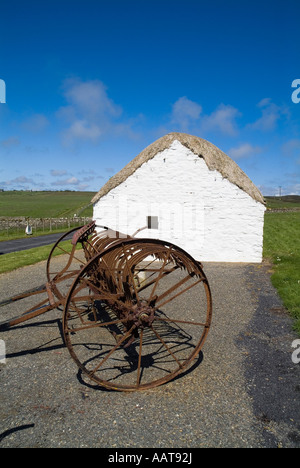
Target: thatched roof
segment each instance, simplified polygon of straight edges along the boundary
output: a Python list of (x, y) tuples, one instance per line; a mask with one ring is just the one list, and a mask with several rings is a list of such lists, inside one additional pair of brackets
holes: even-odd
[(217, 147), (211, 143), (201, 138), (183, 133), (177, 133), (173, 132), (166, 135), (158, 139), (147, 147), (120, 171), (108, 180), (108, 181), (92, 199), (92, 203), (96, 203), (103, 196), (123, 182), (130, 176), (144, 163), (153, 158), (156, 154), (161, 152), (168, 148), (176, 140), (186, 147), (198, 156), (204, 159), (209, 169), (219, 171), (223, 177), (227, 179), (251, 196), (255, 200), (263, 204), (265, 203), (262, 195), (258, 189), (234, 161)]

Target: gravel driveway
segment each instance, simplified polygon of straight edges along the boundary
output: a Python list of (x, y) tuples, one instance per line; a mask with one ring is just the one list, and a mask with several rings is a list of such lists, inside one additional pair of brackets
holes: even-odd
[[(60, 329), (61, 312), (56, 310), (24, 323), (0, 334), (6, 346), (6, 364), (0, 364), (0, 447), (92, 447), (127, 448), (264, 447), (300, 447), (300, 365), (292, 362), (292, 341), (298, 338), (292, 331), (292, 323), (271, 284), (268, 265), (212, 263), (205, 263), (204, 268), (212, 290), (213, 302), (213, 323), (199, 358), (191, 370), (168, 384), (144, 392), (123, 393), (104, 390), (87, 380), (80, 372), (63, 344)], [(0, 275), (0, 295), (2, 299), (45, 282), (45, 262), (9, 273)]]

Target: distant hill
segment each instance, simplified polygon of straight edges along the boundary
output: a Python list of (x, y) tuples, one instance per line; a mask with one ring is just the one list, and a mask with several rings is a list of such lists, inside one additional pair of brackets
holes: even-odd
[(266, 201), (267, 207), (267, 208), (272, 209), (287, 209), (300, 208), (300, 196), (298, 195), (285, 195), (283, 196), (266, 196), (264, 197)]

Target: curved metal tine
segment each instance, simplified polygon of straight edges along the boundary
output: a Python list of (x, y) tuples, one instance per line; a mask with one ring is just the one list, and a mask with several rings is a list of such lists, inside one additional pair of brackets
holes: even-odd
[(179, 287), (192, 278), (189, 274), (188, 276), (181, 280), (166, 291), (162, 294), (156, 299), (156, 309), (160, 308), (180, 295), (183, 294), (190, 289), (200, 283), (204, 281), (204, 278), (202, 278), (190, 285), (186, 288), (184, 290), (180, 291), (176, 294), (170, 298), (169, 298), (161, 304), (158, 304), (159, 301), (174, 291)]
[(115, 275), (112, 269), (112, 267), (110, 267), (110, 262), (107, 262), (105, 258), (105, 255), (103, 255), (101, 259), (101, 260), (104, 264), (106, 269), (109, 273), (111, 278), (114, 283), (116, 290), (118, 290), (119, 289), (116, 276)]
[(118, 294), (112, 294), (108, 292), (106, 293), (97, 288), (89, 279), (84, 279), (85, 283), (85, 285), (91, 289), (94, 292), (96, 300), (100, 300), (102, 298), (103, 300), (107, 300), (110, 299), (119, 304), (123, 307), (127, 307), (126, 306), (123, 302), (118, 299)]
[[(58, 244), (56, 247), (66, 254), (70, 256), (66, 265), (63, 269), (56, 273), (57, 272), (48, 272), (51, 274), (55, 274), (54, 278), (52, 280), (53, 282), (57, 282), (62, 276), (65, 272), (67, 272), (74, 259), (78, 261), (80, 263), (84, 265), (85, 263), (84, 261), (80, 259), (76, 256), (74, 254), (76, 250), (76, 245), (73, 245), (72, 250), (71, 252), (68, 252), (60, 246)], [(74, 270), (74, 273), (76, 273), (76, 270)], [(78, 269), (77, 272), (79, 271)]]
[(130, 265), (128, 263), (128, 258), (126, 252), (125, 254), (124, 244), (122, 244), (122, 248), (125, 259), (126, 267), (127, 265), (127, 270), (130, 276), (131, 283), (133, 287), (135, 296), (138, 304), (140, 304), (140, 300), (138, 294), (138, 293), (134, 279), (131, 269)]
[(154, 295), (154, 293), (161, 277), (163, 276), (164, 268), (171, 254), (172, 248), (173, 248), (171, 245), (164, 260), (163, 264), (157, 277), (155, 281), (155, 283), (148, 300), (148, 303), (149, 305)]
[(139, 291), (141, 287), (144, 288), (148, 287), (151, 283), (152, 285), (154, 281), (152, 281), (143, 286), (141, 285), (147, 281), (159, 271), (159, 269), (155, 269), (155, 268), (150, 270), (150, 265), (156, 261), (156, 258), (155, 258), (149, 262), (146, 267), (134, 269), (137, 276), (140, 272), (151, 271), (153, 272), (148, 276), (148, 277), (141, 281), (139, 281)]

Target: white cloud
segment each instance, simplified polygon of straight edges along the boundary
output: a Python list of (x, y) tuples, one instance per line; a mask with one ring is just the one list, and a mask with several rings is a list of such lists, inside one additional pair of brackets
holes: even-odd
[(33, 182), (33, 180), (29, 178), (28, 178), (25, 176), (20, 176), (16, 178), (11, 181), (11, 182), (24, 183), (29, 183)]
[(300, 157), (300, 139), (295, 138), (295, 139), (288, 140), (287, 142), (282, 145), (281, 149), (284, 156), (290, 157), (297, 156), (295, 157)]
[(181, 97), (173, 104), (172, 109), (171, 123), (179, 126), (180, 130), (188, 130), (189, 126), (193, 123), (198, 120), (202, 111), (202, 107), (197, 103), (191, 100), (184, 96)]
[(65, 96), (70, 105), (74, 107), (74, 110), (91, 118), (101, 116), (99, 115), (117, 117), (121, 115), (122, 111), (121, 107), (116, 105), (108, 96), (105, 85), (100, 80), (93, 80), (85, 82), (72, 79), (65, 81)]
[(271, 131), (275, 129), (280, 118), (288, 112), (284, 107), (281, 107), (272, 102), (270, 98), (264, 98), (259, 102), (257, 106), (261, 109), (261, 117), (254, 122), (248, 125), (248, 127), (256, 130), (267, 131)]
[(27, 189), (31, 186), (35, 186), (39, 185), (31, 178), (26, 177), (28, 176), (19, 176), (15, 178), (10, 180), (2, 181), (0, 182), (0, 186), (3, 187), (8, 187), (12, 189)]
[(0, 145), (5, 148), (8, 149), (12, 147), (16, 146), (20, 144), (20, 141), (18, 137), (9, 137), (0, 142)]
[(97, 143), (101, 137), (108, 134), (117, 135), (125, 135), (132, 137), (134, 133), (131, 128), (130, 122), (119, 122), (122, 115), (122, 108), (109, 98), (105, 85), (100, 80), (93, 80), (84, 82), (78, 79), (65, 80), (64, 87), (64, 96), (68, 105), (61, 107), (56, 114), (60, 118), (66, 123), (66, 127), (62, 133), (63, 143), (67, 145), (71, 145), (76, 142), (81, 141)]
[(65, 170), (52, 170), (51, 169), (50, 174), (55, 177), (58, 176), (62, 176), (67, 174), (67, 171)]
[(222, 133), (229, 136), (234, 136), (238, 133), (238, 129), (237, 125), (236, 120), (241, 114), (234, 106), (228, 105), (220, 104), (216, 110), (209, 115), (204, 117), (202, 126), (204, 131), (209, 131), (218, 130)]
[[(290, 181), (292, 182), (287, 182), (282, 188), (282, 195), (300, 195), (300, 183)], [(297, 180), (299, 180), (299, 172), (298, 175)]]
[(35, 114), (23, 121), (21, 125), (25, 130), (34, 133), (38, 133), (44, 130), (49, 124), (49, 120), (42, 114)]
[(300, 185), (299, 183), (294, 185), (293, 185), (288, 188), (289, 190), (289, 192), (287, 192), (291, 195), (300, 195)]
[(73, 176), (67, 179), (63, 179), (57, 180), (56, 181), (51, 183), (52, 186), (77, 186), (81, 183), (80, 180)]
[(244, 158), (250, 157), (257, 153), (261, 152), (262, 149), (258, 146), (254, 146), (249, 143), (244, 143), (238, 146), (239, 147), (232, 148), (228, 151), (228, 155), (234, 160)]
[(173, 104), (170, 122), (170, 126), (174, 129), (175, 125), (179, 130), (204, 135), (209, 132), (213, 132), (217, 131), (229, 136), (236, 136), (238, 132), (238, 128), (236, 120), (241, 114), (236, 108), (230, 105), (221, 104), (210, 114), (206, 115), (202, 113), (202, 106), (198, 103), (189, 99), (185, 96), (181, 97)]
[(102, 128), (98, 125), (87, 120), (75, 120), (70, 126), (64, 133), (64, 142), (68, 144), (72, 142), (77, 139), (90, 141), (95, 143), (104, 132)]

